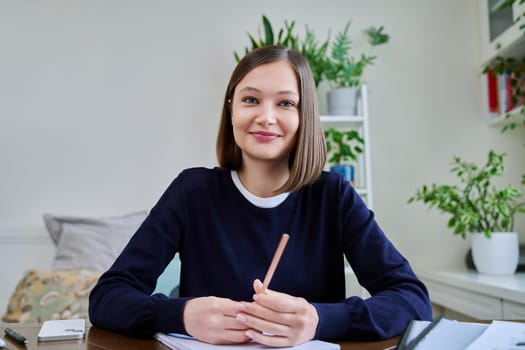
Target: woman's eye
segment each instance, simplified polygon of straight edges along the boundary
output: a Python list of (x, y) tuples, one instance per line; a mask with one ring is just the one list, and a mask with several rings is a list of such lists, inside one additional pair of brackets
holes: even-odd
[(242, 99), (242, 102), (250, 104), (254, 104), (257, 103), (257, 99), (252, 97), (246, 97)]
[(279, 105), (285, 107), (290, 108), (295, 106), (295, 103), (292, 101), (283, 101), (279, 103)]

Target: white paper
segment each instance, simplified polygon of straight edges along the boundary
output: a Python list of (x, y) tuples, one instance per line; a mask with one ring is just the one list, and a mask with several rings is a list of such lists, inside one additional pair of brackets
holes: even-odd
[[(419, 350), (463, 350), (478, 337), (479, 337), (488, 326), (487, 324), (464, 322), (460, 322), (453, 320), (441, 319), (420, 342), (416, 345), (414, 349)], [(408, 337), (408, 343), (418, 336), (430, 322), (426, 321), (414, 321)]]
[[(174, 334), (158, 333), (153, 337), (171, 349), (188, 350), (208, 350), (215, 349), (228, 350), (251, 349), (275, 349), (254, 342), (236, 345), (214, 345), (202, 342), (186, 336)], [(306, 350), (340, 350), (340, 346), (337, 344), (317, 340), (313, 340), (293, 347), (278, 348), (281, 349)]]
[(82, 339), (85, 335), (85, 319), (70, 319), (68, 320), (52, 320), (44, 321), (37, 338), (40, 341), (69, 340), (67, 339)]
[(422, 332), (424, 328), (430, 324), (430, 321), (428, 321), (414, 320), (410, 329), (410, 332), (407, 338), (407, 344), (413, 340)]
[[(521, 350), (525, 349), (525, 323), (512, 322), (508, 321), (500, 321), (494, 320), (490, 325), (466, 350)], [(518, 343), (523, 343), (524, 345), (518, 345)]]

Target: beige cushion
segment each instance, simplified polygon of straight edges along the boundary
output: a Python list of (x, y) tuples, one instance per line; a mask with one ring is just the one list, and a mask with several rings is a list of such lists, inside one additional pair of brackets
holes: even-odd
[(26, 272), (20, 281), (10, 299), (7, 311), (1, 320), (5, 322), (41, 322), (45, 320), (55, 319), (88, 318), (88, 295), (100, 276), (100, 272), (85, 270), (55, 271), (44, 271), (33, 269)]
[(102, 218), (94, 218), (74, 216), (60, 216), (49, 214), (44, 214), (44, 222), (53, 241), (57, 246), (56, 256), (52, 265), (53, 270), (87, 269), (97, 271), (104, 271), (108, 269), (144, 220), (147, 215), (147, 211), (144, 211), (121, 216)]

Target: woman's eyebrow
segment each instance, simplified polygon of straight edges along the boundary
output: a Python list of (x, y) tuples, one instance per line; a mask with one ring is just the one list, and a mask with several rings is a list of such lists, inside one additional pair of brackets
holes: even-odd
[[(252, 91), (254, 92), (261, 93), (261, 89), (260, 91), (258, 88), (250, 86), (245, 86), (238, 91), (241, 92), (248, 92)], [(299, 97), (298, 93), (292, 90), (282, 90), (277, 93), (280, 95), (293, 95), (297, 97), (298, 98)]]

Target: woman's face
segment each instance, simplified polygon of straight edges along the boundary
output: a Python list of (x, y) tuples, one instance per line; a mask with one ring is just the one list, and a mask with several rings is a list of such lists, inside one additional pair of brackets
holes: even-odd
[(297, 132), (299, 125), (299, 104), (300, 98), (297, 78), (291, 66), (285, 60), (258, 66), (251, 71), (240, 81), (235, 89), (231, 107), (231, 115), (235, 142), (242, 151), (243, 160), (266, 161), (282, 161), (287, 162), (291, 151), (296, 144)]

